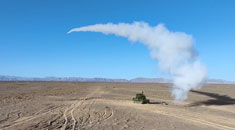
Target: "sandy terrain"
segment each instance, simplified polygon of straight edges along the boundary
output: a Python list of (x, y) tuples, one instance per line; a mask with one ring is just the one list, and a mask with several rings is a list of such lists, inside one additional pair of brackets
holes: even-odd
[[(152, 84), (106, 83), (80, 83), (44, 82), (0, 82), (0, 129), (12, 130), (25, 129), (81, 129), (112, 130), (110, 129), (119, 130), (126, 129), (130, 130), (134, 129), (139, 130), (162, 130), (160, 129), (168, 130), (173, 129), (186, 130), (203, 130), (201, 129), (212, 130), (218, 129), (227, 130), (235, 130), (235, 85), (209, 85), (198, 91), (191, 91), (188, 100), (179, 104), (175, 104), (170, 95), (170, 89), (167, 84)], [(152, 104), (134, 104), (131, 100), (137, 92), (143, 91)]]

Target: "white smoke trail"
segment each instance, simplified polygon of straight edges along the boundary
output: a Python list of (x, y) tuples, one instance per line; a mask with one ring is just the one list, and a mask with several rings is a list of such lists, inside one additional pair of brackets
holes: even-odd
[(176, 101), (182, 101), (187, 99), (187, 94), (190, 89), (199, 89), (203, 84), (205, 80), (207, 75), (207, 71), (205, 66), (198, 60), (194, 48), (194, 41), (192, 36), (187, 34), (183, 32), (171, 32), (162, 24), (152, 27), (147, 24), (148, 23), (142, 22), (135, 22), (132, 24), (128, 24), (124, 23), (114, 24), (110, 23), (106, 24), (99, 24), (93, 25), (77, 28), (72, 29), (67, 33), (83, 31), (100, 32), (106, 34), (114, 34), (118, 36), (127, 37), (131, 41), (136, 42), (140, 42), (146, 45), (151, 51), (151, 55), (154, 59), (158, 60), (158, 64), (160, 68), (163, 72), (171, 74), (173, 79), (172, 94)]

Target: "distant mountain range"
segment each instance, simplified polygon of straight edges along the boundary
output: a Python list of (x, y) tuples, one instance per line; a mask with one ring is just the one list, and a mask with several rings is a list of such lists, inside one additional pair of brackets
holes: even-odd
[[(118, 79), (100, 78), (91, 78), (73, 77), (46, 77), (42, 78), (32, 77), (28, 77), (10, 76), (0, 75), (0, 81), (49, 81), (74, 82), (113, 82), (130, 83), (171, 83), (172, 81), (173, 80), (162, 78), (141, 78), (141, 77), (128, 80), (126, 79)], [(209, 79), (208, 78), (207, 83), (216, 84), (235, 84), (235, 82), (223, 80), (221, 79)]]
[(26, 77), (10, 76), (6, 76), (0, 75), (0, 81), (69, 81), (73, 82), (71, 81), (78, 82), (129, 82), (129, 80), (123, 79), (116, 79), (100, 78), (90, 78), (74, 77), (46, 77), (42, 78), (32, 77)]
[(138, 83), (169, 83), (173, 82), (169, 79), (159, 78), (136, 78), (129, 80), (129, 82)]
[(235, 81), (228, 81), (221, 79), (209, 79), (208, 78), (207, 83), (212, 84), (235, 84)]

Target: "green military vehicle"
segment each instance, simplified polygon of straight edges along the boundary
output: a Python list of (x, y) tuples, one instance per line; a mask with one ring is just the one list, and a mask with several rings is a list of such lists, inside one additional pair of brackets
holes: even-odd
[(132, 99), (134, 102), (135, 103), (147, 104), (150, 103), (150, 100), (146, 98), (146, 97), (143, 92), (142, 90), (142, 93), (139, 93), (135, 95), (137, 96)]

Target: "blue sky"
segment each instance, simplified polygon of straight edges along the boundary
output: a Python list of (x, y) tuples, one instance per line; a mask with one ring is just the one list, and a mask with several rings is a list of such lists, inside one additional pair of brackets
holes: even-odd
[(2, 0), (0, 6), (0, 75), (8, 75), (34, 77), (43, 77), (47, 76), (66, 77), (74, 76), (81, 77), (127, 78), (144, 77), (154, 78), (157, 77), (169, 77), (165, 74), (161, 73), (157, 67), (157, 62), (151, 58), (147, 47), (139, 43), (135, 44), (131, 43), (125, 38), (117, 37), (113, 35), (105, 35), (98, 33), (82, 32), (67, 34), (70, 29), (100, 23), (106, 23), (110, 22), (115, 23), (124, 22), (131, 23), (135, 21), (144, 21), (153, 26), (163, 22), (170, 31), (181, 31), (193, 35), (196, 42), (195, 45), (200, 54), (200, 58), (208, 68), (208, 74), (210, 78), (218, 78), (235, 81), (235, 12), (235, 1), (231, 0), (227, 0), (223, 1), (219, 0), (180, 0), (176, 1), (170, 0), (150, 0), (146, 1), (142, 0), (120, 0), (116, 1), (108, 0), (71, 0), (67, 1), (63, 0), (20, 0)]

